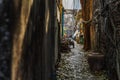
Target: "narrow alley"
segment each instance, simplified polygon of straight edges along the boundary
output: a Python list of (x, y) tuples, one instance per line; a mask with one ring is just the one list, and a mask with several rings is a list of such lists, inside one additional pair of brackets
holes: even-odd
[(0, 0), (0, 80), (120, 80), (120, 0)]
[(90, 71), (89, 66), (87, 60), (86, 54), (85, 53), (82, 49), (83, 46), (79, 44), (78, 45), (75, 41), (75, 48), (73, 48), (72, 47), (71, 52), (67, 53), (62, 53), (61, 59), (57, 72), (57, 80), (108, 80), (107, 77), (106, 73), (103, 71), (101, 73), (97, 73), (97, 75), (92, 74)]

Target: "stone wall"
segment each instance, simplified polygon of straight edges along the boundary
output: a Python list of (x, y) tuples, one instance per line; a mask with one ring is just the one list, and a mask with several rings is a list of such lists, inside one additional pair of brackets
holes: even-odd
[[(120, 80), (120, 76), (119, 78), (120, 72), (120, 41), (120, 18), (119, 20), (120, 14), (120, 1), (118, 0), (93, 0), (93, 3), (88, 0), (81, 0), (82, 5), (82, 9), (83, 19), (86, 20), (90, 19), (90, 15), (93, 15), (92, 16), (92, 26), (89, 24), (85, 25), (84, 23), (84, 27), (88, 26), (87, 27), (89, 33), (89, 31), (90, 29), (90, 33), (87, 34), (91, 34), (91, 36), (86, 40), (89, 40), (88, 43), (91, 39), (91, 46), (90, 44), (91, 49), (96, 51), (100, 52), (105, 55), (105, 67), (109, 76), (111, 80)], [(93, 11), (92, 14), (90, 12), (91, 9)], [(89, 5), (93, 4), (92, 5), (92, 6)]]
[[(100, 0), (99, 1), (98, 0), (93, 0), (93, 17), (92, 17), (92, 25), (93, 25), (93, 27), (91, 27), (91, 29), (92, 30), (91, 33), (94, 33), (91, 35), (91, 38), (93, 36), (93, 38), (91, 39), (91, 44), (93, 44), (92, 50), (94, 50), (98, 52), (100, 51), (100, 27), (101, 27), (100, 24), (101, 21), (100, 21), (100, 9), (101, 9)], [(92, 46), (92, 45), (91, 46)]]
[(10, 30), (11, 26), (10, 12), (9, 7), (10, 9), (10, 3), (9, 5), (10, 1), (8, 0), (0, 0), (0, 80), (9, 80), (11, 75), (10, 76), (11, 72), (10, 74), (11, 71), (10, 66), (11, 68), (11, 48), (12, 50), (11, 46), (12, 48), (11, 32), (11, 28)]
[(106, 41), (104, 45), (105, 47), (104, 46), (105, 50), (104, 50), (106, 57), (106, 65), (108, 72), (108, 74), (111, 78), (111, 80), (118, 80), (119, 77), (119, 80), (120, 80), (119, 76), (120, 74), (120, 69), (119, 71), (120, 67), (119, 68), (120, 64), (120, 60), (119, 57), (120, 59), (119, 52), (120, 54), (119, 44), (120, 46), (119, 40), (120, 42), (119, 33), (120, 32), (119, 27), (120, 19), (117, 17), (120, 17), (120, 13), (119, 8), (120, 8), (119, 4), (120, 6), (120, 1), (110, 0), (112, 1), (108, 3), (108, 1), (106, 5), (106, 2), (102, 11), (102, 15), (103, 19), (105, 22), (103, 23), (104, 25), (104, 32)]
[[(119, 29), (119, 23), (120, 21), (118, 17), (120, 16), (120, 13), (118, 9), (120, 8), (118, 5), (120, 5), (120, 2), (116, 0), (117, 1), (113, 0), (109, 1), (105, 0), (101, 0), (100, 2), (96, 1), (98, 2), (95, 2), (100, 4), (100, 7), (96, 9), (99, 9), (100, 10), (99, 14), (100, 12), (100, 15), (98, 19), (97, 19), (99, 22), (98, 29), (99, 31), (95, 34), (99, 34), (99, 38), (100, 40), (99, 42), (97, 41), (99, 44), (99, 48), (100, 52), (104, 54), (105, 56), (105, 66), (107, 70), (107, 72), (110, 78), (110, 80), (118, 80), (120, 74), (120, 70), (118, 69), (120, 69), (119, 65), (120, 67), (120, 62), (119, 55), (120, 51), (119, 46), (120, 43), (118, 42), (120, 41), (119, 34), (120, 30)], [(95, 5), (96, 7), (96, 4)]]
[[(10, 0), (12, 1), (6, 0), (0, 0), (0, 47), (0, 79), (3, 80), (54, 80), (55, 78), (55, 52), (57, 56), (57, 43), (58, 43), (56, 38), (58, 38), (57, 36), (58, 29), (57, 31), (56, 14), (55, 16), (56, 9), (55, 4), (56, 4), (55, 0), (51, 2), (52, 1), (46, 0)], [(55, 24), (56, 22), (56, 26)]]
[(55, 78), (55, 56), (56, 48), (55, 48), (57, 43), (55, 43), (55, 36), (57, 35), (56, 32), (55, 22), (56, 15), (54, 15), (55, 11), (55, 5), (54, 7), (55, 2), (53, 2), (46, 0), (38, 0), (33, 2), (33, 6), (32, 6), (28, 23), (26, 31), (26, 34), (24, 40), (23, 51), (22, 60), (23, 66), (21, 67), (22, 71), (23, 75), (22, 73), (23, 80), (39, 80), (37, 79), (44, 80), (54, 80)]

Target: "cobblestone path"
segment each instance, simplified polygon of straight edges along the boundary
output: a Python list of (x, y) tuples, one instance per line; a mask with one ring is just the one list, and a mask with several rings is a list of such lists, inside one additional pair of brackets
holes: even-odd
[(91, 73), (90, 72), (88, 63), (84, 53), (81, 49), (80, 47), (81, 47), (80, 45), (76, 44), (75, 48), (70, 50), (72, 51), (69, 53), (60, 53), (62, 54), (61, 59), (61, 63), (60, 61), (59, 67), (57, 73), (57, 80), (108, 80), (106, 77), (105, 73), (103, 72), (101, 75), (97, 76), (96, 76)]

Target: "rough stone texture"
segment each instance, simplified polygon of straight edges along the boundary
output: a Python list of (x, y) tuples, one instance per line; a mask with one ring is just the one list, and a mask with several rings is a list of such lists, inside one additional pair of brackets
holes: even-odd
[(100, 23), (100, 8), (101, 10), (100, 0), (99, 1), (97, 0), (93, 0), (93, 11), (92, 24), (93, 26), (91, 28), (92, 31), (90, 32), (94, 34), (91, 34), (91, 43), (92, 45), (91, 44), (91, 49), (97, 51), (97, 52), (100, 51), (100, 26), (101, 28)]
[(95, 74), (97, 75), (93, 75), (90, 71), (86, 55), (84, 54), (86, 53), (81, 50), (82, 46), (78, 44), (76, 44), (75, 48), (70, 51), (72, 52), (68, 53), (61, 53), (62, 55), (61, 59), (57, 72), (57, 80), (108, 80), (106, 75), (105, 72), (97, 73)]
[(11, 64), (10, 66), (11, 62), (11, 51), (12, 47), (11, 49), (12, 45), (11, 46), (12, 42), (11, 39), (10, 24), (10, 18), (9, 9), (10, 5), (9, 2), (11, 1), (7, 0), (0, 0), (0, 80), (10, 80), (10, 75), (11, 77), (10, 73), (11, 69), (10, 68)]
[[(105, 55), (105, 65), (106, 63), (105, 67), (108, 72), (108, 76), (109, 75), (111, 80), (120, 80), (120, 76), (119, 78), (120, 72), (120, 54), (119, 56), (120, 50), (120, 21), (119, 16), (120, 18), (120, 1), (118, 0), (93, 0), (93, 14), (92, 25), (94, 25), (90, 28), (91, 30), (91, 34), (92, 32), (93, 36), (91, 35), (90, 37), (91, 41), (91, 49), (93, 46), (97, 48), (94, 49), (93, 47), (93, 50), (98, 51)], [(87, 7), (91, 5), (87, 3), (90, 3), (90, 0), (81, 0), (83, 12), (83, 18), (84, 20), (86, 16), (86, 20), (89, 14), (90, 16), (90, 10), (90, 9), (92, 9)], [(90, 25), (87, 26), (90, 27)]]
[[(116, 0), (113, 0), (109, 1), (105, 0), (107, 1), (101, 3), (101, 4), (105, 4), (102, 6), (101, 15), (102, 15), (101, 20), (101, 26), (102, 24), (101, 29), (101, 43), (100, 41), (101, 47), (100, 45), (101, 49), (101, 53), (102, 52), (105, 54), (106, 58), (106, 67), (108, 71), (108, 75), (109, 75), (111, 80), (120, 80), (119, 76), (120, 74), (120, 59), (119, 59), (120, 57), (119, 52), (120, 54), (119, 43), (120, 45), (119, 40), (120, 42), (119, 34), (120, 30), (119, 29), (120, 19), (117, 17), (120, 17), (120, 11), (118, 9), (120, 8), (119, 4), (120, 6), (120, 1)], [(104, 36), (104, 37), (102, 36), (103, 34)]]

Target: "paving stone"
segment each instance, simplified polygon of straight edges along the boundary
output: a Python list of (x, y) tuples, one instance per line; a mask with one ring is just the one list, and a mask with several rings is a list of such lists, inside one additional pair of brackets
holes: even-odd
[(106, 76), (105, 72), (102, 72), (102, 74), (98, 76), (93, 75), (90, 71), (89, 66), (87, 60), (85, 56), (85, 54), (80, 48), (81, 46), (80, 45), (75, 43), (76, 45), (77, 46), (73, 49), (72, 49), (70, 53), (61, 53), (62, 55), (61, 61), (57, 72), (57, 80), (108, 80), (107, 78), (107, 74)]

